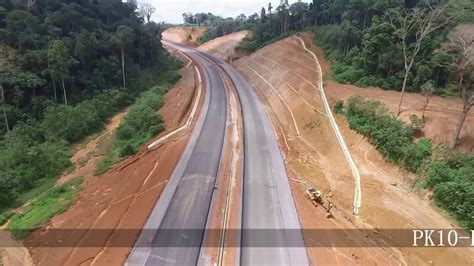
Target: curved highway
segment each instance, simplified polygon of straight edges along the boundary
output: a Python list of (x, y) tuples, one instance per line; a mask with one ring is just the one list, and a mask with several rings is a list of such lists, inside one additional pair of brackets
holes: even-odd
[[(242, 203), (242, 227), (240, 261), (241, 265), (305, 265), (309, 264), (297, 214), (283, 160), (269, 119), (258, 97), (248, 82), (231, 66), (209, 54), (169, 42), (163, 41), (167, 45), (177, 49), (193, 59), (200, 69), (206, 84), (206, 99), (201, 113), (190, 140), (165, 190), (161, 196), (144, 228), (153, 230), (143, 230), (127, 262), (130, 265), (193, 265), (197, 264), (204, 231), (210, 207), (216, 179), (219, 169), (225, 134), (227, 110), (227, 98), (223, 81), (216, 69), (221, 68), (234, 84), (237, 90), (242, 110), (244, 130), (244, 173)], [(262, 238), (271, 238), (271, 245), (261, 245)]]

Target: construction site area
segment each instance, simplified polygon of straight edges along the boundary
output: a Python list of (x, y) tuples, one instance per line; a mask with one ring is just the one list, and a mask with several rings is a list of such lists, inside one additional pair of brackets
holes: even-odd
[[(246, 31), (236, 32), (210, 41), (199, 46), (197, 39), (205, 30), (198, 27), (187, 28), (175, 27), (163, 32), (163, 39), (174, 43), (188, 45), (228, 62), (252, 85), (269, 119), (281, 153), (298, 219), (302, 229), (339, 229), (346, 233), (347, 247), (318, 246), (318, 240), (301, 230), (310, 263), (326, 265), (368, 264), (387, 265), (468, 265), (474, 261), (474, 250), (470, 248), (400, 248), (390, 242), (384, 247), (372, 247), (372, 243), (379, 241), (391, 241), (389, 236), (354, 234), (352, 229), (375, 229), (458, 228), (455, 222), (432, 203), (427, 192), (414, 186), (415, 175), (399, 168), (383, 158), (366, 137), (350, 129), (346, 118), (339, 114), (329, 114), (328, 107), (339, 100), (346, 100), (353, 95), (381, 101), (394, 112), (400, 92), (383, 90), (379, 88), (361, 88), (327, 79), (331, 73), (331, 62), (325, 58), (323, 51), (312, 43), (314, 36), (309, 33), (296, 34), (266, 46), (250, 54), (238, 49), (241, 42), (250, 32)], [(160, 111), (166, 130), (143, 146), (138, 154), (125, 158), (103, 175), (95, 176), (96, 168), (109, 144), (110, 138), (128, 110), (124, 110), (111, 119), (103, 132), (77, 146), (72, 160), (76, 167), (74, 172), (63, 176), (58, 182), (64, 182), (74, 176), (84, 176), (84, 188), (77, 200), (70, 208), (33, 232), (25, 241), (26, 248), (19, 246), (6, 249), (3, 253), (5, 265), (116, 265), (126, 263), (129, 255), (144, 226), (168, 183), (192, 136), (209, 95), (210, 80), (201, 68), (202, 63), (193, 57), (197, 52), (184, 52), (177, 46), (168, 45), (167, 50), (182, 61), (181, 80), (164, 96), (164, 106)], [(213, 196), (206, 227), (216, 229), (238, 229), (240, 224), (244, 166), (244, 119), (241, 93), (231, 74), (226, 74), (222, 63), (213, 62), (216, 75), (222, 77), (228, 99), (225, 132), (219, 170), (215, 187), (220, 189)], [(423, 135), (435, 144), (448, 144), (447, 131), (453, 128), (462, 110), (462, 101), (433, 96), (434, 107), (427, 109)], [(218, 235), (208, 237), (208, 241), (215, 237), (227, 248), (219, 249), (212, 246), (204, 251), (205, 263), (234, 264), (238, 255), (231, 239)], [(474, 116), (472, 112), (467, 119), (458, 145), (461, 152), (472, 152), (474, 148)], [(411, 114), (421, 115), (424, 97), (414, 93), (407, 93), (401, 118), (408, 121)], [(358, 183), (331, 120), (332, 115), (360, 177), (360, 208), (354, 216)], [(59, 239), (51, 239), (51, 232), (59, 229), (71, 230), (70, 239), (76, 246), (64, 247)], [(112, 247), (107, 244), (116, 241), (114, 232), (121, 229), (132, 229), (123, 247)], [(102, 243), (102, 247), (81, 247), (81, 243), (89, 242)], [(109, 230), (109, 234), (99, 237), (93, 233), (100, 229)], [(46, 242), (55, 242), (55, 245), (41, 246)], [(213, 59), (205, 58), (201, 60), (210, 63)]]

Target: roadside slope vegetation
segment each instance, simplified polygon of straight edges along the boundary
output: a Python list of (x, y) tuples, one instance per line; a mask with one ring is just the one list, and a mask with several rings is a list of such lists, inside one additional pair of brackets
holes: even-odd
[[(161, 27), (152, 22), (145, 24), (143, 18), (137, 14), (135, 5), (123, 3), (119, 0), (101, 1), (7, 1), (0, 1), (0, 49), (2, 56), (0, 62), (0, 106), (1, 110), (0, 139), (0, 222), (4, 223), (14, 214), (13, 210), (51, 189), (58, 177), (66, 171), (73, 172), (75, 166), (70, 163), (71, 148), (86, 137), (102, 130), (110, 117), (132, 103), (140, 93), (154, 86), (176, 81), (178, 64), (166, 54), (161, 45)], [(157, 134), (159, 128), (150, 131)], [(135, 143), (132, 151), (138, 150)]]

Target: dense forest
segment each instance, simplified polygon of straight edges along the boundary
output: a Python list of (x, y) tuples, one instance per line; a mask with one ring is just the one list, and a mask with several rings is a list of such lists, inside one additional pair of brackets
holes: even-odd
[(176, 81), (177, 76), (175, 70), (179, 65), (164, 52), (161, 45), (161, 26), (153, 22), (144, 23), (151, 14), (133, 4), (123, 3), (119, 0), (91, 0), (73, 1), (51, 0), (0, 0), (0, 94), (1, 98), (0, 149), (0, 211), (22, 204), (21, 195), (39, 186), (46, 180), (55, 179), (71, 165), (69, 159), (72, 144), (102, 129), (107, 119), (124, 107), (130, 105), (143, 91), (161, 83)]

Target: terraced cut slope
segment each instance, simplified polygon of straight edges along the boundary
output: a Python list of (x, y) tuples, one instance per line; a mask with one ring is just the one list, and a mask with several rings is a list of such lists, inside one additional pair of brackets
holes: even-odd
[[(444, 215), (426, 199), (416, 194), (411, 187), (411, 177), (385, 161), (375, 148), (362, 136), (349, 129), (344, 118), (337, 116), (336, 120), (360, 172), (362, 180), (362, 206), (359, 219), (352, 216), (352, 203), (354, 192), (354, 180), (326, 116), (318, 90), (317, 81), (330, 71), (330, 65), (322, 56), (321, 51), (312, 45), (312, 36), (304, 34), (300, 36), (311, 51), (315, 53), (320, 62), (323, 73), (317, 71), (316, 62), (310, 53), (306, 52), (301, 43), (296, 37), (290, 37), (261, 49), (251, 55), (240, 59), (234, 63), (237, 69), (252, 83), (271, 116), (274, 129), (279, 136), (280, 148), (286, 156), (285, 164), (289, 173), (293, 192), (303, 229), (393, 228), (454, 228), (452, 221)], [(367, 263), (388, 264), (425, 264), (436, 261), (442, 264), (469, 264), (474, 258), (473, 250), (463, 249), (424, 249), (397, 248), (314, 248), (318, 241), (306, 234), (305, 239), (312, 262), (327, 264)], [(304, 198), (304, 191), (307, 186), (314, 186), (330, 196), (336, 206), (333, 219), (326, 219), (323, 208), (314, 208), (308, 200)], [(325, 90), (330, 102), (347, 97), (340, 84), (335, 83)], [(389, 101), (398, 99), (398, 94), (374, 89), (373, 95)], [(370, 237), (351, 235), (352, 244), (362, 246), (371, 241)], [(432, 108), (430, 116), (433, 120), (442, 110)], [(408, 105), (417, 98), (406, 101)]]

